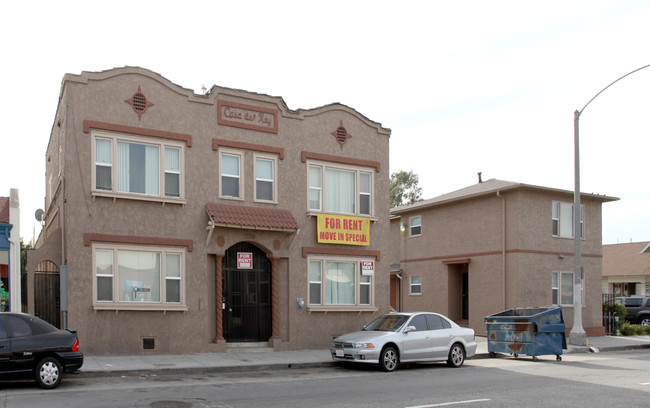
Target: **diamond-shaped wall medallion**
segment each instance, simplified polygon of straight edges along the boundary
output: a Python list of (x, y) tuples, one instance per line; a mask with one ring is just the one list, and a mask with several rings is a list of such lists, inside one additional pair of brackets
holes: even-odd
[(339, 127), (333, 132), (331, 133), (335, 138), (340, 145), (342, 150), (344, 144), (346, 143), (347, 139), (351, 138), (352, 136), (353, 135), (349, 134), (343, 125), (341, 120)]
[(148, 100), (141, 90), (140, 86), (138, 86), (138, 90), (133, 95), (130, 99), (125, 100), (126, 103), (132, 106), (133, 110), (135, 111), (138, 116), (139, 120), (141, 120), (141, 117), (146, 111), (149, 107), (154, 106), (154, 104)]

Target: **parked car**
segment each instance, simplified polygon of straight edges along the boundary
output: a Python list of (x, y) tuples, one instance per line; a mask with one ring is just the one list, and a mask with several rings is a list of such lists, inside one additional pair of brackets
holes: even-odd
[(76, 331), (71, 329), (61, 330), (38, 318), (28, 314), (8, 312), (1, 312), (0, 317), (0, 378), (5, 379), (34, 379), (43, 388), (49, 389), (57, 387), (61, 382), (63, 374), (77, 372), (83, 364), (83, 354), (79, 350), (79, 341)]
[(447, 317), (436, 313), (419, 312), (415, 313), (389, 313), (379, 317), (367, 325), (360, 331), (336, 337), (330, 350), (333, 360), (344, 363), (348, 362), (377, 364), (385, 371), (394, 371), (398, 365), (404, 363), (446, 361), (450, 367), (461, 367), (466, 358), (474, 355), (477, 347), (474, 330), (461, 327)]
[(650, 325), (650, 296), (634, 296), (630, 297), (626, 297), (621, 300), (626, 309), (626, 320), (633, 323), (640, 324), (645, 326)]

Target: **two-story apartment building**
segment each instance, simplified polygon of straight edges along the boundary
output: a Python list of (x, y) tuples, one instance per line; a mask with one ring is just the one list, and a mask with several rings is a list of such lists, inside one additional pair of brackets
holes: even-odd
[(359, 327), (389, 308), (389, 129), (338, 103), (307, 110), (290, 110), (281, 98), (215, 86), (202, 95), (174, 84), (158, 74), (135, 66), (64, 76), (46, 158), (45, 226), (28, 263), (30, 273), (52, 268), (61, 275), (61, 326), (78, 328), (84, 350), (89, 353), (184, 352), (222, 351), (246, 343), (278, 350), (326, 347), (333, 336)]
[[(391, 307), (401, 311), (429, 310), (443, 313), (455, 320), (465, 322), (479, 334), (486, 332), (484, 317), (505, 310), (519, 307), (561, 305), (567, 329), (572, 327), (574, 300), (574, 259), (573, 192), (569, 191), (492, 179), (451, 193), (391, 210)], [(582, 216), (581, 226), (582, 246), (582, 261), (585, 272), (583, 288), (583, 326), (588, 335), (602, 334), (601, 287), (602, 259), (602, 203), (618, 199), (602, 195), (581, 194)]]

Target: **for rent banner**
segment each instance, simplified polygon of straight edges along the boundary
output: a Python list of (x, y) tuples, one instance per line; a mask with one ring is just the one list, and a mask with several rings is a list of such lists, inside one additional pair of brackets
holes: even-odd
[(339, 215), (325, 214), (318, 214), (318, 243), (324, 243), (369, 246), (369, 229), (370, 220), (367, 218)]

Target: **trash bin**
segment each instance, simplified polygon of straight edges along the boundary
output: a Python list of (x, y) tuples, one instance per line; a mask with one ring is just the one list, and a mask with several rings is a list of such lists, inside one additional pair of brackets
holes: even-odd
[(561, 307), (529, 307), (525, 308), (513, 308), (484, 318), (487, 329), (488, 345), (488, 351), (491, 357), (495, 357), (497, 353), (510, 353), (516, 358), (521, 354), (531, 355), (536, 362), (539, 355), (556, 355), (557, 362), (562, 360), (561, 355), (566, 347), (565, 326), (563, 320)]

